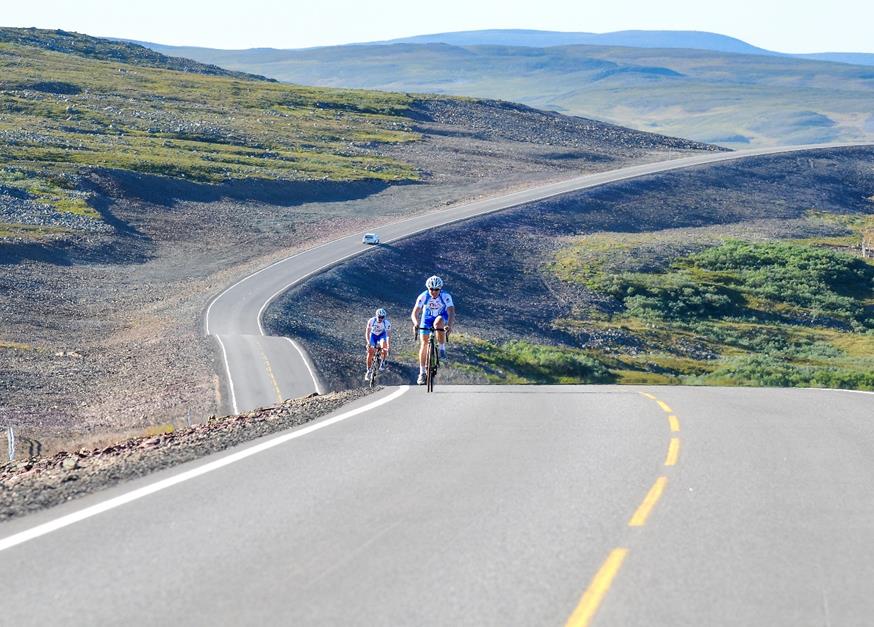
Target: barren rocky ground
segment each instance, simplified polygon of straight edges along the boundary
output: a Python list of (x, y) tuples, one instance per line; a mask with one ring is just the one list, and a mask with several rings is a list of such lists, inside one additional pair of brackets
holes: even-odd
[[(394, 146), (368, 145), (357, 149), (388, 154), (420, 170), (422, 183), (390, 186), (375, 182), (352, 183), (250, 181), (211, 185), (115, 170), (86, 171), (78, 184), (91, 194), (106, 226), (70, 236), (47, 236), (38, 241), (0, 240), (0, 426), (15, 426), (21, 456), (109, 444), (119, 438), (168, 424), (177, 426), (206, 419), (217, 411), (216, 347), (202, 335), (202, 312), (210, 299), (232, 281), (276, 259), (343, 234), (361, 231), (392, 219), (503, 190), (626, 164), (667, 158), (713, 147), (500, 103), (435, 100), (417, 104), (413, 124), (423, 140)], [(6, 196), (2, 209), (18, 220), (27, 212), (37, 221), (67, 219)]]
[[(602, 325), (568, 327), (556, 323), (565, 316), (585, 320), (589, 314), (607, 310), (614, 304), (576, 284), (562, 282), (546, 268), (567, 238), (601, 231), (664, 234), (666, 243), (652, 259), (629, 258), (628, 262), (653, 268), (677, 255), (670, 241), (707, 242), (727, 236), (760, 240), (845, 234), (843, 226), (808, 220), (810, 210), (863, 215), (874, 213), (874, 148), (856, 148), (754, 158), (732, 163), (697, 167), (608, 185), (449, 226), (390, 245), (354, 259), (289, 292), (269, 308), (264, 318), (271, 333), (295, 335), (312, 355), (325, 381), (338, 390), (362, 384), (363, 326), (375, 307), (386, 307), (395, 326), (391, 371), (380, 380), (387, 384), (412, 383), (416, 370), (409, 318), (415, 297), (422, 291), (426, 276), (441, 274), (457, 305), (456, 331), (470, 337), (499, 342), (525, 340), (539, 344), (620, 352), (656, 350), (618, 329), (604, 329)], [(467, 343), (456, 348), (450, 341), (448, 366), (440, 371), (440, 380), (453, 383), (483, 383), (490, 372)], [(692, 344), (685, 348), (688, 357), (707, 359), (706, 348)]]
[(260, 437), (301, 425), (332, 412), (354, 399), (364, 396), (369, 392), (360, 388), (343, 392), (286, 401), (274, 407), (253, 411), (242, 415), (217, 418), (175, 432), (134, 438), (98, 448), (58, 453), (54, 455), (24, 460), (0, 466), (0, 521), (16, 517), (70, 500), (120, 483), (211, 454)]

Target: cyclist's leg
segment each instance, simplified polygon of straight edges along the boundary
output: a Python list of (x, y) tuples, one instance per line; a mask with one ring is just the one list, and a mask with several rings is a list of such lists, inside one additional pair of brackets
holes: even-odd
[[(429, 336), (433, 332), (426, 330), (419, 331), (420, 337), (420, 345), (419, 356), (420, 372), (424, 372), (428, 347)], [(435, 319), (425, 317), (420, 326), (426, 328), (432, 328), (434, 325)]]
[[(419, 331), (420, 342), (419, 353), (419, 373), (417, 381), (419, 385), (426, 383), (426, 369), (429, 346), (429, 340), (430, 332), (426, 331)], [(422, 326), (426, 327), (430, 325), (427, 320)]]
[(378, 349), (378, 360), (379, 362), (378, 366), (382, 371), (385, 367), (385, 363), (387, 359), (387, 342), (386, 338), (381, 338)]
[(427, 332), (420, 332), (419, 362), (420, 368), (424, 368), (427, 351), (428, 341), (428, 336)]
[(446, 340), (445, 322), (442, 316), (438, 316), (435, 320), (434, 326), (437, 330), (437, 335), (436, 339), (439, 347), (439, 352), (440, 358), (445, 358), (446, 352), (445, 344)]
[(374, 358), (375, 348), (375, 344), (371, 341), (368, 345), (367, 350), (366, 365), (368, 372), (372, 367)]

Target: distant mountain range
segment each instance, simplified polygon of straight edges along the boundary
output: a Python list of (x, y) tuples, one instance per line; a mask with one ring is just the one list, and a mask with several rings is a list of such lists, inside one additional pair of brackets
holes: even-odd
[(874, 54), (826, 53), (815, 55), (787, 55), (757, 48), (737, 39), (712, 33), (681, 31), (626, 31), (602, 34), (514, 30), (491, 30), (429, 35), (375, 43), (291, 50), (268, 49), (228, 50), (143, 44), (162, 53), (300, 84), (497, 98), (564, 113), (596, 118), (634, 128), (735, 147), (874, 139)]
[(718, 52), (780, 56), (868, 65), (874, 65), (874, 54), (831, 52), (804, 54), (790, 54), (771, 51), (751, 45), (739, 39), (719, 34), (700, 31), (657, 31), (629, 30), (603, 33), (565, 32), (510, 29), (504, 30), (484, 30), (424, 35), (372, 43), (444, 43), (457, 46), (486, 45), (541, 47), (576, 45), (618, 46), (642, 48), (675, 48), (705, 50)]
[[(616, 46), (642, 48), (678, 48), (742, 54), (778, 56), (846, 63), (860, 65), (874, 65), (874, 53), (831, 52), (794, 54), (772, 51), (754, 46), (734, 37), (703, 31), (659, 31), (629, 30), (604, 33), (568, 32), (514, 29), (492, 29), (431, 34), (349, 45), (386, 45), (406, 43), (415, 44), (441, 43), (457, 46), (478, 46), (545, 47), (579, 45)], [(164, 53), (194, 51), (226, 52), (230, 54), (272, 52), (284, 52), (288, 49), (256, 48), (243, 51), (165, 45), (138, 41), (134, 42)]]

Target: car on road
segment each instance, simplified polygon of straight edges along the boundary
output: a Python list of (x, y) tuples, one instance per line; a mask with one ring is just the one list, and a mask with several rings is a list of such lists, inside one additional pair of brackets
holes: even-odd
[(380, 237), (375, 233), (365, 233), (362, 239), (362, 244), (368, 244), (375, 245), (380, 243)]

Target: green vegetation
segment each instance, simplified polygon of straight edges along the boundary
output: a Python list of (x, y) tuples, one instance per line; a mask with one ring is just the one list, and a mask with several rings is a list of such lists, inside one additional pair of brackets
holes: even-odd
[[(177, 67), (175, 60), (147, 51), (158, 58), (133, 66), (129, 48), (147, 50), (123, 44), (121, 52), (97, 39), (63, 34), (61, 45), (52, 40), (55, 32), (0, 28), (0, 193), (95, 219), (100, 217), (88, 205), (88, 195), (77, 190), (76, 177), (91, 168), (114, 168), (212, 183), (235, 179), (352, 181), (366, 179), (401, 181), (418, 179), (418, 173), (409, 165), (375, 154), (370, 148), (377, 143), (394, 143), (418, 140), (404, 115), (411, 101), (409, 96), (388, 93), (296, 87), (223, 72), (207, 75), (197, 63), (184, 72), (159, 66)], [(9, 31), (23, 31), (27, 37), (9, 37)], [(76, 47), (70, 54), (50, 50)]]
[[(789, 241), (753, 242), (734, 240), (696, 242), (690, 234), (605, 234), (582, 237), (560, 251), (548, 269), (564, 280), (580, 284), (592, 291), (611, 296), (619, 306), (618, 312), (587, 315), (556, 321), (557, 327), (578, 331), (617, 330), (647, 350), (626, 351), (620, 346), (610, 352), (588, 351), (588, 355), (601, 361), (622, 383), (697, 383), (740, 385), (820, 386), (874, 389), (874, 263), (834, 247), (829, 238)], [(861, 235), (870, 223), (870, 216), (836, 218), (854, 229), (852, 250), (857, 251)]]
[(464, 334), (457, 334), (452, 336), (454, 342), (452, 367), (464, 371), (485, 375), (490, 382), (508, 384), (557, 384), (580, 383), (611, 383), (616, 378), (599, 362), (577, 349), (562, 347), (538, 345), (523, 341), (511, 341), (500, 345)]

